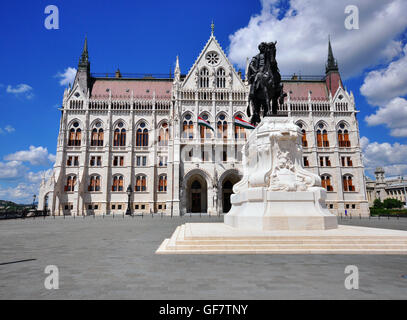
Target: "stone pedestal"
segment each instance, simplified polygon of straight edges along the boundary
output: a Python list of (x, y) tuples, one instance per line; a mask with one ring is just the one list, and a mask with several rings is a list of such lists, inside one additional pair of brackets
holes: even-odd
[(326, 190), (321, 187), (321, 180), (318, 176), (302, 168), (301, 132), (291, 118), (283, 118), (265, 117), (251, 134), (243, 150), (243, 157), (244, 175), (241, 181), (235, 185), (233, 189), (234, 193), (231, 198), (232, 207), (230, 211), (225, 217), (225, 224), (237, 228), (255, 230), (321, 230), (337, 228), (337, 219), (325, 206)]
[(179, 226), (170, 238), (163, 241), (156, 253), (161, 254), (407, 254), (407, 231), (400, 231), (337, 225), (337, 217), (329, 212), (325, 205), (326, 193), (318, 176), (303, 169), (302, 164), (301, 135), (298, 128), (290, 118), (264, 118), (251, 135), (243, 150), (244, 175), (242, 180), (234, 186), (231, 200), (233, 209), (224, 217), (224, 223), (190, 223)]

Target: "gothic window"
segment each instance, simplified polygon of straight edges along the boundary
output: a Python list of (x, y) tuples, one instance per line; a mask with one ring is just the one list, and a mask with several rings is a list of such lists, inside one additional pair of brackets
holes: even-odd
[(219, 115), (217, 123), (217, 136), (218, 138), (222, 138), (225, 140), (227, 139), (228, 133), (228, 125), (226, 120), (226, 116), (224, 114), (220, 114), (222, 115)]
[[(234, 124), (234, 129), (235, 139), (246, 139), (246, 129), (242, 127), (235, 125)], [(236, 117), (241, 118), (239, 119), (244, 119), (243, 115), (239, 113), (240, 114), (236, 114)]]
[(167, 175), (163, 174), (165, 175), (160, 175), (159, 178), (158, 191), (161, 192), (167, 192)]
[(190, 114), (186, 114), (188, 115), (185, 115), (183, 123), (183, 130), (182, 135), (184, 138), (193, 139), (193, 133), (194, 127), (191, 115)]
[[(206, 126), (200, 125), (200, 136), (202, 140), (208, 139), (212, 138), (212, 130)], [(201, 117), (203, 119), (209, 123), (209, 125), (211, 125), (209, 120), (209, 116), (206, 114), (202, 114)]]
[(136, 178), (135, 192), (145, 192), (147, 190), (146, 187), (146, 176), (144, 175), (137, 175)]
[(351, 145), (349, 138), (349, 133), (345, 125), (346, 124), (341, 123), (339, 126), (338, 135), (338, 144), (340, 148), (349, 148)]
[(79, 122), (75, 121), (72, 125), (71, 129), (69, 131), (68, 142), (68, 146), (81, 146), (81, 130), (79, 127)]
[(216, 84), (217, 88), (225, 88), (226, 86), (226, 74), (224, 69), (223, 68), (219, 68), (217, 71), (216, 76)]
[(317, 132), (317, 147), (321, 148), (322, 147), (329, 147), (329, 144), (328, 133), (324, 124), (320, 123), (318, 126)]
[(95, 128), (92, 130), (91, 137), (91, 146), (103, 146), (104, 133), (102, 128)]
[(119, 122), (116, 126), (116, 129), (114, 130), (113, 145), (114, 146), (125, 146), (126, 144), (126, 129), (122, 127), (124, 126), (123, 122)]
[(167, 123), (163, 123), (159, 131), (158, 144), (160, 146), (168, 146), (169, 136), (169, 132), (168, 125)]
[(305, 129), (303, 129), (301, 130), (302, 134), (302, 146), (304, 147), (308, 147), (308, 145), (306, 133)]
[(199, 85), (200, 88), (208, 88), (209, 86), (209, 73), (208, 69), (204, 67), (205, 68), (202, 68), (200, 72)]
[(101, 186), (100, 188), (101, 182), (100, 184), (101, 179), (99, 175), (94, 175), (90, 177), (90, 182), (88, 187), (88, 191), (93, 192), (101, 191), (100, 190)]
[(113, 177), (113, 180), (112, 191), (117, 192), (123, 191), (124, 189), (123, 187), (124, 183), (123, 176), (121, 175), (117, 175)]
[(331, 184), (331, 176), (329, 175), (322, 175), (321, 178), (321, 183), (322, 187), (326, 189), (328, 191), (333, 191), (333, 188)]
[(75, 190), (76, 180), (76, 176), (74, 175), (69, 175), (67, 178), (67, 182), (65, 187), (65, 191), (70, 192), (76, 191)]
[(343, 178), (343, 189), (346, 193), (347, 192), (355, 191), (355, 186), (353, 185), (352, 176), (350, 175), (344, 175)]
[(140, 147), (143, 146), (145, 147), (149, 145), (148, 144), (149, 133), (147, 128), (145, 122), (141, 122), (138, 126), (138, 128), (136, 132), (136, 146)]

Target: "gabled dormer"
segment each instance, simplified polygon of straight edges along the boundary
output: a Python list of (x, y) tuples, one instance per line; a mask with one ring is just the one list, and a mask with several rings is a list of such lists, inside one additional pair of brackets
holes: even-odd
[(212, 31), (210, 37), (194, 64), (189, 71), (181, 86), (182, 88), (194, 90), (195, 89), (213, 89), (222, 88), (236, 90), (240, 90), (244, 89), (244, 85), (241, 79), (228, 59), (222, 48), (214, 36), (213, 25), (212, 26)]

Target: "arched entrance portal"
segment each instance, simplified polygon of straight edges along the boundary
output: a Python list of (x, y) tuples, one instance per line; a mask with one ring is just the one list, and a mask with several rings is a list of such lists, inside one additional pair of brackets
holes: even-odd
[(207, 185), (206, 181), (202, 176), (198, 175), (193, 175), (189, 180), (187, 186), (187, 212), (196, 213), (203, 213), (207, 212)]
[(222, 181), (221, 188), (221, 203), (222, 207), (221, 212), (226, 213), (230, 211), (231, 207), (231, 203), (230, 199), (232, 194), (233, 194), (233, 185), (240, 181), (241, 179), (237, 172), (230, 172), (232, 173), (228, 173)]
[(229, 180), (227, 180), (227, 181), (223, 183), (223, 188), (222, 186), (223, 194), (223, 198), (222, 196), (223, 201), (222, 206), (223, 204), (223, 213), (228, 213), (231, 208), (231, 204), (230, 199), (231, 195), (233, 192), (232, 187), (233, 189), (233, 185), (231, 181)]

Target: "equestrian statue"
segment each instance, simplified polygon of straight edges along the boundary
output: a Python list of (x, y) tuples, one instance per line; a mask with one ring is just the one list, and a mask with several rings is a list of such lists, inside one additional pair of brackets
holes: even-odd
[(247, 114), (251, 119), (251, 124), (256, 125), (261, 121), (261, 111), (263, 116), (277, 116), (278, 107), (284, 105), (284, 99), (287, 95), (283, 90), (283, 85), (281, 82), (281, 78), (276, 59), (276, 42), (263, 42), (258, 46), (260, 53), (253, 57), (249, 65), (247, 78), (250, 85), (249, 102), (247, 109)]

